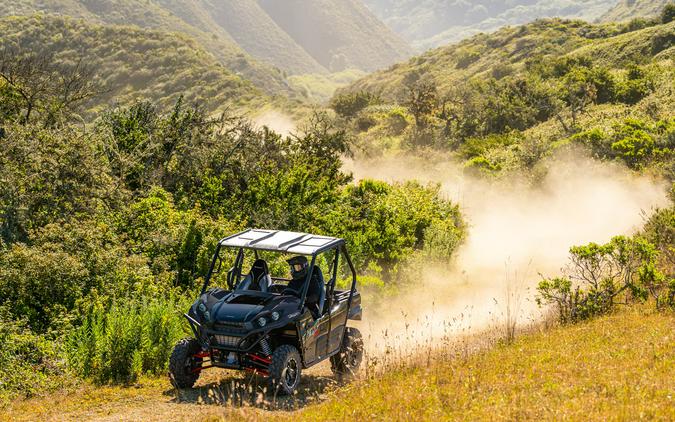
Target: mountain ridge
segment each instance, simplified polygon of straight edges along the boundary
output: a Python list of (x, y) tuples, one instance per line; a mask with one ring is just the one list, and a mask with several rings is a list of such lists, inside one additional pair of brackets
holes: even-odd
[[(376, 18), (359, 0), (325, 0), (309, 3), (290, 1), (281, 5), (261, 0), (149, 0), (145, 1), (123, 0), (57, 0), (48, 2), (39, 0), (8, 0), (0, 6), (0, 15), (29, 15), (36, 12), (53, 13), (80, 18), (97, 23), (133, 25), (145, 28), (170, 30), (185, 33), (195, 38), (210, 52), (229, 67), (244, 74), (269, 92), (288, 92), (289, 88), (285, 82), (285, 74), (327, 73), (329, 69), (333, 71), (341, 71), (351, 67), (369, 71), (382, 68), (408, 57), (413, 52), (406, 43)], [(288, 17), (293, 14), (302, 14), (303, 19), (290, 23)]]

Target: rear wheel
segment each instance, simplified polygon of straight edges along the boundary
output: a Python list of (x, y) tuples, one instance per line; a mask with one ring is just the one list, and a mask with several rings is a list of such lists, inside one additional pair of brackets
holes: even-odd
[(195, 384), (201, 372), (197, 369), (201, 367), (203, 359), (200, 357), (195, 357), (201, 350), (201, 346), (197, 340), (193, 338), (187, 338), (179, 341), (175, 346), (171, 354), (169, 361), (169, 376), (172, 384), (177, 388), (190, 388)]
[(290, 395), (296, 390), (299, 384), (300, 380), (302, 363), (300, 355), (297, 349), (291, 345), (283, 345), (274, 350), (272, 357), (272, 361), (269, 367), (269, 382), (272, 392)]
[(340, 352), (330, 358), (332, 371), (340, 379), (350, 378), (354, 376), (360, 367), (363, 357), (363, 342), (361, 334), (359, 330), (349, 326), (345, 331), (342, 346)]

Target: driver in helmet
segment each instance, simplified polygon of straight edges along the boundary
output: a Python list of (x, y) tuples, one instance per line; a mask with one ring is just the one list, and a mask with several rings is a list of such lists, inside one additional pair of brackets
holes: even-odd
[[(304, 256), (295, 256), (286, 261), (290, 264), (290, 270), (292, 279), (284, 290), (283, 294), (291, 294), (300, 297), (302, 294), (302, 289), (305, 282), (308, 270), (308, 259)], [(320, 312), (318, 308), (323, 280), (321, 278), (321, 270), (316, 266), (312, 274), (308, 288), (305, 305), (310, 311), (316, 320), (320, 315)]]

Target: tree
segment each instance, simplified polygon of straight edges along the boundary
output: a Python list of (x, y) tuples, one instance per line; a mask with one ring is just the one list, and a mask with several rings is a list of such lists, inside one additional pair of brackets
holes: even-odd
[[(555, 116), (566, 132), (571, 133), (577, 131), (577, 123), (579, 115), (586, 111), (587, 107), (595, 102), (597, 95), (597, 89), (595, 85), (587, 79), (585, 72), (577, 69), (570, 72), (563, 78), (559, 87), (562, 94), (562, 102), (564, 106), (559, 108)], [(568, 123), (567, 118), (564, 113), (565, 110), (569, 113), (570, 122)]]
[(71, 117), (77, 110), (78, 106), (88, 99), (98, 95), (101, 91), (94, 77), (94, 69), (90, 66), (86, 65), (81, 58), (73, 64), (57, 64), (52, 54), (45, 54), (25, 53), (19, 50), (5, 49), (0, 53), (0, 78), (4, 83), (6, 93), (1, 96), (13, 98), (14, 110), (10, 113), (18, 116), (18, 123), (24, 125), (31, 124), (37, 113), (45, 127), (52, 127)]
[(426, 128), (429, 122), (431, 116), (437, 105), (438, 100), (437, 95), (437, 89), (435, 83), (431, 81), (419, 81), (415, 83), (407, 86), (407, 95), (404, 104), (415, 119), (416, 129), (421, 130)]
[(4, 138), (0, 138), (0, 209), (0, 239), (9, 244), (19, 241), (26, 241), (31, 231), (50, 223), (61, 222), (79, 216), (92, 214), (101, 207), (114, 204), (124, 192), (113, 188), (112, 180), (104, 159), (99, 152), (99, 139), (92, 135), (84, 135), (73, 130), (64, 129), (59, 131), (20, 127), (8, 132)]
[(471, 136), (475, 136), (482, 120), (481, 115), (481, 109), (479, 97), (473, 87), (459, 86), (451, 90), (440, 99), (440, 105), (436, 116), (443, 122), (443, 128), (442, 132), (445, 138), (455, 136), (463, 140)]

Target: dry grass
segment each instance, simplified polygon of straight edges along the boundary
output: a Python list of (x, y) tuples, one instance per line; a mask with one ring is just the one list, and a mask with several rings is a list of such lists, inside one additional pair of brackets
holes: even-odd
[[(17, 402), (0, 414), (0, 420), (260, 420), (433, 420), (640, 420), (675, 420), (675, 313), (659, 314), (646, 307), (635, 307), (579, 325), (541, 330), (520, 336), (511, 344), (504, 344), (467, 356), (454, 349), (446, 360), (436, 359), (430, 364), (423, 358), (413, 367), (402, 368), (337, 388), (325, 388), (311, 400), (297, 402), (299, 410), (268, 410), (248, 405), (236, 407), (208, 398), (177, 399), (165, 380), (146, 380), (140, 388), (105, 387), (101, 388), (88, 387), (71, 394)], [(314, 382), (319, 382), (324, 378), (316, 374)]]
[(309, 408), (297, 415), (309, 420), (321, 419), (340, 420), (349, 418), (364, 419), (403, 420), (461, 419), (470, 420), (675, 420), (675, 314), (657, 314), (644, 308), (635, 308), (579, 325), (557, 328), (521, 337), (510, 345), (500, 346), (464, 359), (456, 359), (395, 373), (345, 388), (323, 403)]

